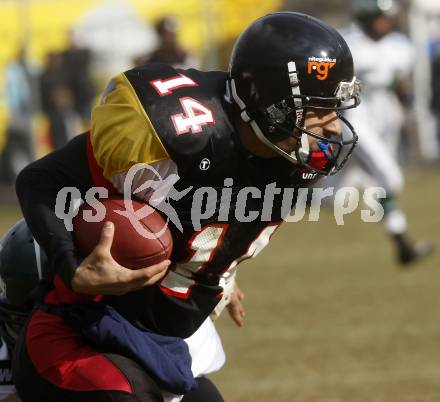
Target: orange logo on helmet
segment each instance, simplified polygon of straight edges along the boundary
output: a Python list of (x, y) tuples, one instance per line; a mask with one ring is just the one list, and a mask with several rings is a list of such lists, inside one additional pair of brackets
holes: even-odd
[(308, 65), (308, 74), (316, 73), (316, 78), (322, 81), (327, 79), (329, 74), (329, 70), (336, 64), (336, 59), (332, 59), (324, 58), (326, 59), (313, 57), (309, 58)]

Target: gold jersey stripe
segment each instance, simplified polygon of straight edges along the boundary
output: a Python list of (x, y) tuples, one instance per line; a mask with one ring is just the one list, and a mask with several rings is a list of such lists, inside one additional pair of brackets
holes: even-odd
[(127, 171), (134, 165), (140, 163), (150, 164), (164, 160), (171, 159), (154, 128), (145, 110), (126, 76), (122, 73), (113, 79), (112, 84), (113, 88), (103, 99), (100, 105), (94, 108), (92, 112), (91, 133), (91, 141), (96, 162), (103, 168), (103, 175), (109, 180), (114, 174)]

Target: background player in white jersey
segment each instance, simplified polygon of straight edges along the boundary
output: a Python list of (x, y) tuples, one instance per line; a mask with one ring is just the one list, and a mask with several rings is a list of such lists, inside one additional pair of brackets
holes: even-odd
[(396, 245), (398, 262), (405, 265), (423, 258), (431, 253), (432, 247), (427, 242), (413, 243), (407, 237), (407, 222), (405, 214), (397, 203), (396, 197), (402, 190), (404, 183), (404, 177), (398, 162), (401, 129), (405, 121), (405, 110), (402, 103), (409, 98), (410, 82), (414, 61), (414, 54), (411, 42), (405, 35), (395, 30), (396, 22), (397, 5), (390, 1), (385, 3), (377, 0), (354, 0), (353, 7), (354, 23), (341, 32), (352, 50), (356, 74), (362, 82), (362, 104), (355, 110), (347, 110), (346, 115), (356, 129), (359, 137), (358, 147), (348, 170), (341, 176), (336, 177), (336, 186), (373, 184), (383, 187), (386, 191), (387, 197), (381, 202), (385, 212), (384, 219), (384, 228)]

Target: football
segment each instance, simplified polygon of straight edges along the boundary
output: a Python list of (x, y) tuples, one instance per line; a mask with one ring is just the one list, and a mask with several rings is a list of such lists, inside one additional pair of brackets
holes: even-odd
[(73, 221), (73, 237), (76, 246), (83, 256), (89, 255), (98, 243), (100, 238), (102, 229), (106, 220), (114, 223), (115, 229), (111, 252), (112, 256), (118, 263), (127, 268), (134, 269), (142, 268), (159, 263), (170, 257), (173, 244), (171, 233), (165, 221), (158, 212), (147, 204), (136, 200), (125, 200), (121, 197), (109, 197), (111, 198), (97, 201), (90, 205), (86, 203), (81, 206)]

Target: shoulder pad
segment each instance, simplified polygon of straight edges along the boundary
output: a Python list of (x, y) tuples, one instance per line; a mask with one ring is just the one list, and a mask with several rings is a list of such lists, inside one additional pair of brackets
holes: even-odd
[(150, 63), (148, 65), (130, 70), (124, 73), (134, 89), (138, 97), (168, 153), (175, 162), (196, 158), (207, 152), (207, 148), (214, 142), (228, 141), (234, 128), (224, 108), (227, 73), (218, 71), (204, 72), (193, 69), (181, 70), (164, 64)]

